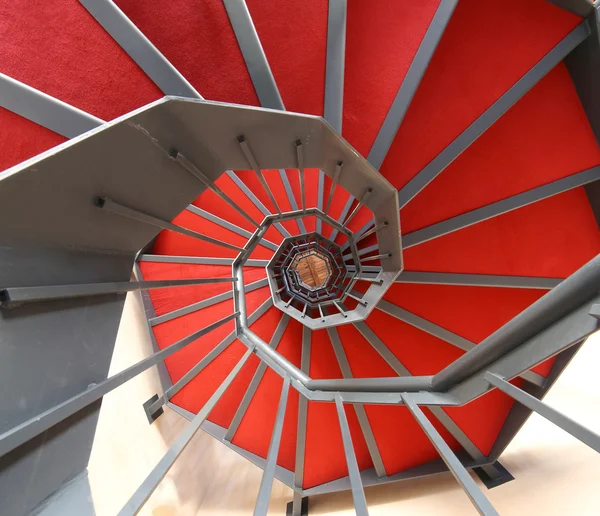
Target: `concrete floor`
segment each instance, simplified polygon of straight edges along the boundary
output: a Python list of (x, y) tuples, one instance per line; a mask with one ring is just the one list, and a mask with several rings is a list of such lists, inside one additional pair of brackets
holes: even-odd
[[(539, 514), (543, 515), (600, 515), (600, 455), (537, 415), (533, 415), (502, 456), (501, 462), (515, 477), (514, 481), (489, 491), (482, 487), (499, 513), (505, 515)], [(159, 460), (188, 422), (169, 409), (150, 427), (141, 404), (160, 390), (158, 375), (154, 367), (105, 396), (88, 471), (95, 509), (98, 516), (115, 515)], [(252, 515), (262, 471), (203, 432), (199, 431), (145, 506), (141, 514), (158, 516), (227, 515)], [(477, 513), (450, 473), (365, 489), (371, 516), (398, 514), (466, 515)], [(600, 365), (600, 332), (587, 342), (545, 399), (549, 404), (600, 434), (600, 392), (597, 388), (598, 369)], [(115, 373), (142, 359), (152, 352), (139, 293), (128, 295), (109, 374)], [(310, 515), (354, 515), (350, 492), (311, 497)], [(276, 481), (273, 488), (269, 514), (282, 515), (292, 494), (290, 489)]]

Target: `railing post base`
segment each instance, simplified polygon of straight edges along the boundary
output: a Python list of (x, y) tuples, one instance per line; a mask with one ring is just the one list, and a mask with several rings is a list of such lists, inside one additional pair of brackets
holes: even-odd
[(488, 489), (491, 489), (497, 487), (515, 479), (508, 470), (497, 461), (492, 464), (481, 467), (473, 468), (473, 470)]
[(297, 514), (293, 512), (293, 501), (290, 501), (287, 505), (286, 512), (286, 516), (308, 516), (309, 512), (308, 511), (308, 506), (309, 498), (307, 497), (302, 497), (301, 502), (301, 512)]
[(143, 404), (144, 411), (147, 417), (149, 424), (152, 424), (159, 417), (165, 412), (161, 406), (153, 412), (149, 412), (152, 406), (159, 398), (159, 394), (155, 394), (148, 400)]

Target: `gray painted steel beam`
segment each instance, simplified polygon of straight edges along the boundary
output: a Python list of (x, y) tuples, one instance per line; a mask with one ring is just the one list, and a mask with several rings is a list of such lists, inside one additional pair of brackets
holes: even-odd
[[(148, 410), (149, 413), (155, 413), (158, 409), (169, 401), (171, 397), (177, 393), (182, 389), (205, 368), (215, 359), (231, 344), (236, 340), (237, 334), (234, 330), (224, 339), (173, 385), (164, 391), (163, 395), (159, 397), (157, 401), (152, 404)], [(248, 324), (251, 325), (269, 309), (272, 305), (272, 298), (269, 298), (259, 306), (248, 318)]]
[[(185, 256), (162, 255), (144, 254), (140, 254), (137, 259), (141, 262), (166, 263), (195, 264), (208, 265), (232, 265), (234, 260), (233, 258), (221, 258), (207, 257)], [(263, 267), (268, 264), (268, 260), (247, 260), (244, 265), (250, 267)]]
[(346, 32), (347, 0), (329, 0), (327, 36), (326, 63), (324, 106), (324, 119), (341, 135), (342, 129), (344, 79)]
[(89, 405), (111, 391), (199, 338), (222, 325), (234, 319), (239, 314), (235, 313), (199, 330), (120, 372), (76, 395), (48, 410), (28, 420), (0, 435), (0, 457)]
[(457, 4), (459, 0), (441, 0), (437, 10), (429, 26), (405, 76), (368, 155), (367, 159), (377, 170), (381, 167), (414, 96)]
[(244, 0), (223, 0), (228, 15), (254, 87), (262, 107), (281, 110), (285, 110), (285, 108), (254, 25), (246, 4)]
[(254, 516), (267, 516), (268, 508), (275, 472), (280, 445), (289, 390), (290, 380), (287, 376), (283, 381), (283, 384), (275, 422), (267, 457), (267, 461), (261, 481), (257, 501), (254, 512)]
[(236, 251), (241, 252), (242, 248), (237, 247), (180, 226), (178, 226), (169, 222), (120, 204), (107, 197), (97, 198), (97, 204), (99, 208), (111, 213), (116, 214), (144, 223), (165, 229), (203, 241), (231, 249)]
[[(172, 311), (159, 316), (153, 317), (149, 319), (149, 323), (154, 326), (185, 315), (198, 311), (202, 309), (227, 300), (233, 298), (233, 290), (231, 290), (212, 297)], [(245, 292), (250, 292), (268, 285), (268, 280), (265, 278), (249, 284), (245, 286)]]
[(468, 472), (437, 431), (433, 425), (414, 401), (410, 395), (404, 394), (402, 396), (404, 402), (444, 461), (448, 468), (464, 490), (480, 514), (488, 516), (498, 514), (489, 501), (471, 477)]
[(434, 179), (480, 136), (561, 61), (576, 47), (590, 35), (590, 29), (586, 21), (580, 24), (560, 42), (480, 116), (423, 169), (399, 191), (399, 207), (403, 207), (409, 202), (426, 186)]
[(199, 429), (209, 414), (233, 381), (245, 363), (252, 354), (252, 350), (248, 349), (244, 355), (194, 418), (183, 431), (152, 471), (128, 501), (118, 514), (121, 516), (128, 516), (137, 514), (165, 476)]
[(596, 451), (600, 453), (600, 436), (567, 417), (541, 401), (511, 384), (501, 377), (493, 373), (487, 372), (484, 377), (486, 381), (528, 408), (536, 412)]
[[(304, 468), (306, 445), (306, 432), (308, 405), (308, 399), (299, 393), (298, 417), (295, 461), (294, 482), (295, 492), (294, 492), (292, 516), (301, 516), (301, 504), (304, 473)], [(312, 331), (307, 327), (303, 325), (302, 332), (301, 371), (308, 376), (310, 372), (310, 362)]]
[(569, 11), (581, 17), (585, 17), (591, 13), (595, 9), (591, 0), (546, 0), (551, 3), (561, 8)]
[[(325, 82), (324, 105), (324, 118), (338, 133), (342, 135), (343, 105), (346, 34), (347, 0), (329, 0), (328, 15)], [(317, 193), (317, 207), (323, 210), (324, 186), (324, 173), (321, 169), (319, 173)], [(322, 219), (316, 218), (316, 233), (322, 233)]]
[[(357, 323), (353, 323), (355, 327), (396, 373), (402, 376), (412, 376), (410, 372), (379, 338), (364, 321)], [(450, 432), (473, 459), (478, 461), (486, 459), (480, 451), (456, 423), (447, 414), (441, 407), (430, 406), (429, 409), (445, 428)], [(495, 469), (486, 468), (486, 472), (491, 478), (494, 475)]]
[[(160, 349), (150, 323), (150, 319), (157, 316), (148, 291), (142, 291), (140, 296), (142, 302), (142, 306), (146, 320), (146, 324), (153, 352), (158, 352)], [(162, 361), (157, 364), (157, 369), (161, 386), (163, 392), (172, 386), (173, 384), (164, 361)], [(135, 262), (133, 267), (135, 279), (142, 282), (144, 279), (139, 263)]]
[(162, 91), (166, 95), (188, 97), (201, 99), (203, 98), (193, 87), (164, 56), (125, 15), (115, 4), (112, 0), (78, 0), (121, 47)]
[(358, 256), (363, 256), (372, 252), (380, 250), (379, 249), (378, 243), (373, 245), (369, 246), (358, 251)]
[(475, 348), (435, 375), (434, 386), (436, 391), (445, 391), (457, 384), (467, 379), (507, 354), (528, 340), (539, 334), (561, 318), (566, 316), (597, 295), (600, 278), (600, 256), (597, 256), (569, 277), (514, 318), (485, 339)]
[[(374, 434), (369, 422), (364, 405), (358, 404), (354, 404), (353, 406), (373, 463), (376, 472), (379, 477), (383, 477), (387, 475), (376, 441)], [(327, 331), (340, 369), (344, 378), (354, 378), (351, 369), (337, 330), (334, 326), (327, 329)]]
[[(196, 205), (188, 205), (187, 210), (205, 219), (233, 232), (248, 239), (252, 237), (253, 233), (240, 227), (213, 214), (195, 206)], [(271, 250), (276, 251), (279, 247), (272, 242), (262, 237), (259, 244)]]
[[(226, 440), (231, 441), (241, 422), (258, 388), (267, 369), (267, 364), (261, 360), (258, 366), (240, 404), (237, 409), (225, 436)], [(283, 313), (277, 327), (271, 338), (269, 344), (273, 349), (277, 349), (280, 341), (287, 327), (290, 317)]]
[(368, 515), (368, 510), (360, 473), (353, 445), (349, 427), (346, 415), (340, 395), (336, 392), (335, 397), (335, 402), (341, 431), (343, 444), (347, 463), (351, 488), (355, 509), (357, 516), (363, 516)]
[[(581, 305), (575, 310), (553, 322), (543, 330), (539, 331), (529, 338), (519, 342), (519, 345), (511, 350), (507, 350), (495, 360), (490, 363), (481, 363), (477, 369), (465, 379), (452, 385), (447, 393), (462, 405), (486, 393), (489, 389), (489, 385), (484, 377), (487, 372), (491, 372), (503, 378), (513, 378), (530, 368), (580, 343), (597, 330), (599, 325), (597, 320), (588, 313), (594, 299)], [(524, 387), (533, 394), (542, 392), (549, 387), (549, 380), (545, 378), (543, 384), (539, 385)], [(459, 358), (456, 362), (466, 360), (473, 351)], [(486, 342), (485, 340), (474, 349), (478, 350)], [(486, 355), (493, 355), (493, 351), (488, 350)], [(595, 301), (600, 301), (600, 295), (596, 295)], [(516, 317), (521, 318), (526, 311)]]
[[(244, 193), (264, 216), (268, 216), (272, 214), (271, 213), (258, 198), (237, 175), (234, 171), (229, 170), (225, 172), (230, 178)], [(281, 223), (274, 223), (273, 225), (277, 228), (280, 233), (286, 238), (292, 236), (285, 228)]]
[(532, 189), (460, 215), (407, 234), (403, 236), (402, 243), (404, 248), (409, 248), (416, 245), (464, 228), (542, 200), (595, 181), (600, 180), (600, 166), (592, 168)]
[(201, 278), (193, 279), (116, 282), (88, 284), (60, 285), (32, 287), (11, 287), (0, 289), (0, 308), (10, 308), (24, 303), (45, 301), (47, 300), (124, 293), (132, 291), (199, 285), (204, 284), (234, 282), (236, 278)]
[[(476, 347), (476, 344), (440, 326), (382, 299), (378, 304), (377, 308), (386, 313), (402, 321), (430, 334), (455, 346), (466, 351)], [(521, 376), (525, 379), (537, 385), (543, 385), (544, 379), (542, 376), (532, 371), (526, 371)]]
[[(264, 470), (266, 463), (265, 459), (255, 454), (224, 440), (224, 436), (226, 429), (207, 420), (201, 426), (202, 430), (235, 452), (261, 469)], [(293, 472), (281, 466), (277, 466), (275, 477), (286, 486), (293, 488)], [(192, 421), (196, 414), (188, 411), (170, 402), (166, 406), (189, 421)]]
[[(428, 407), (431, 412), (439, 421), (451, 434), (474, 460), (479, 461), (485, 460), (485, 456), (483, 454), (466, 435), (463, 431), (445, 411), (442, 407), (436, 407), (432, 406)], [(486, 468), (486, 473), (489, 471)]]
[(361, 334), (377, 352), (396, 373), (401, 376), (412, 376), (408, 370), (371, 329), (364, 321), (354, 323), (355, 327)]
[(534, 277), (512, 276), (475, 274), (444, 273), (403, 271), (394, 282), (399, 283), (431, 284), (448, 285), (471, 286), (534, 289), (550, 290), (559, 284), (563, 280), (559, 278)]
[(73, 138), (102, 125), (104, 121), (25, 84), (0, 73), (0, 107), (4, 108), (67, 138)]
[(377, 306), (378, 309), (402, 321), (451, 344), (459, 348), (467, 351), (476, 346), (474, 343), (421, 317), (382, 299)]

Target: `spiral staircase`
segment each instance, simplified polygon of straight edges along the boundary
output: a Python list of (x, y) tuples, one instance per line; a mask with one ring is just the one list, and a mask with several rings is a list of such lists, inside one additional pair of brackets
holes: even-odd
[[(600, 319), (600, 116), (596, 92), (600, 84), (600, 47), (595, 6), (583, 0), (553, 0), (303, 1), (214, 0), (206, 1), (61, 0), (57, 2), (19, 1), (0, 7), (0, 129), (1, 283), (0, 386), (4, 394), (0, 414), (0, 514), (24, 514), (85, 465), (102, 396), (150, 367), (158, 366), (163, 388), (143, 406), (151, 423), (169, 406), (191, 422), (120, 513), (135, 515), (200, 428), (265, 470), (254, 514), (265, 514), (274, 478), (295, 490), (289, 514), (304, 515), (311, 495), (351, 489), (357, 514), (368, 514), (363, 487), (451, 470), (481, 514), (497, 514), (467, 471), (473, 468), (489, 488), (513, 478), (497, 460), (533, 409), (600, 452), (600, 437), (547, 407), (541, 400)], [(106, 375), (126, 291), (141, 290), (155, 354), (112, 377)], [(27, 500), (13, 487), (26, 477), (34, 487)]]

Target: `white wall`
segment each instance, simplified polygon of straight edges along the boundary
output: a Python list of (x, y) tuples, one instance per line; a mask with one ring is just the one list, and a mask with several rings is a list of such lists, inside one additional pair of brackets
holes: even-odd
[[(515, 477), (514, 481), (489, 491), (480, 484), (496, 509), (503, 515), (541, 514), (545, 515), (600, 515), (600, 455), (534, 413), (502, 456), (501, 462)], [(161, 389), (154, 367), (105, 396), (89, 467), (89, 477), (96, 514), (100, 516), (116, 514), (162, 456), (187, 422), (169, 409), (152, 425), (148, 423), (141, 404)], [(202, 431), (195, 437), (150, 499), (141, 514), (157, 516), (218, 515), (252, 515), (262, 471)], [(458, 515), (476, 514), (475, 509), (449, 472), (429, 477), (369, 488), (365, 491), (371, 515), (411, 514)], [(600, 434), (600, 391), (595, 383), (600, 373), (600, 333), (587, 342), (547, 396), (547, 403)], [(151, 353), (151, 346), (139, 295), (135, 293), (128, 296), (118, 336), (110, 374), (114, 374)], [(311, 497), (310, 515), (354, 515), (350, 492)], [(292, 494), (290, 489), (276, 481), (273, 490), (269, 514), (282, 515)]]

